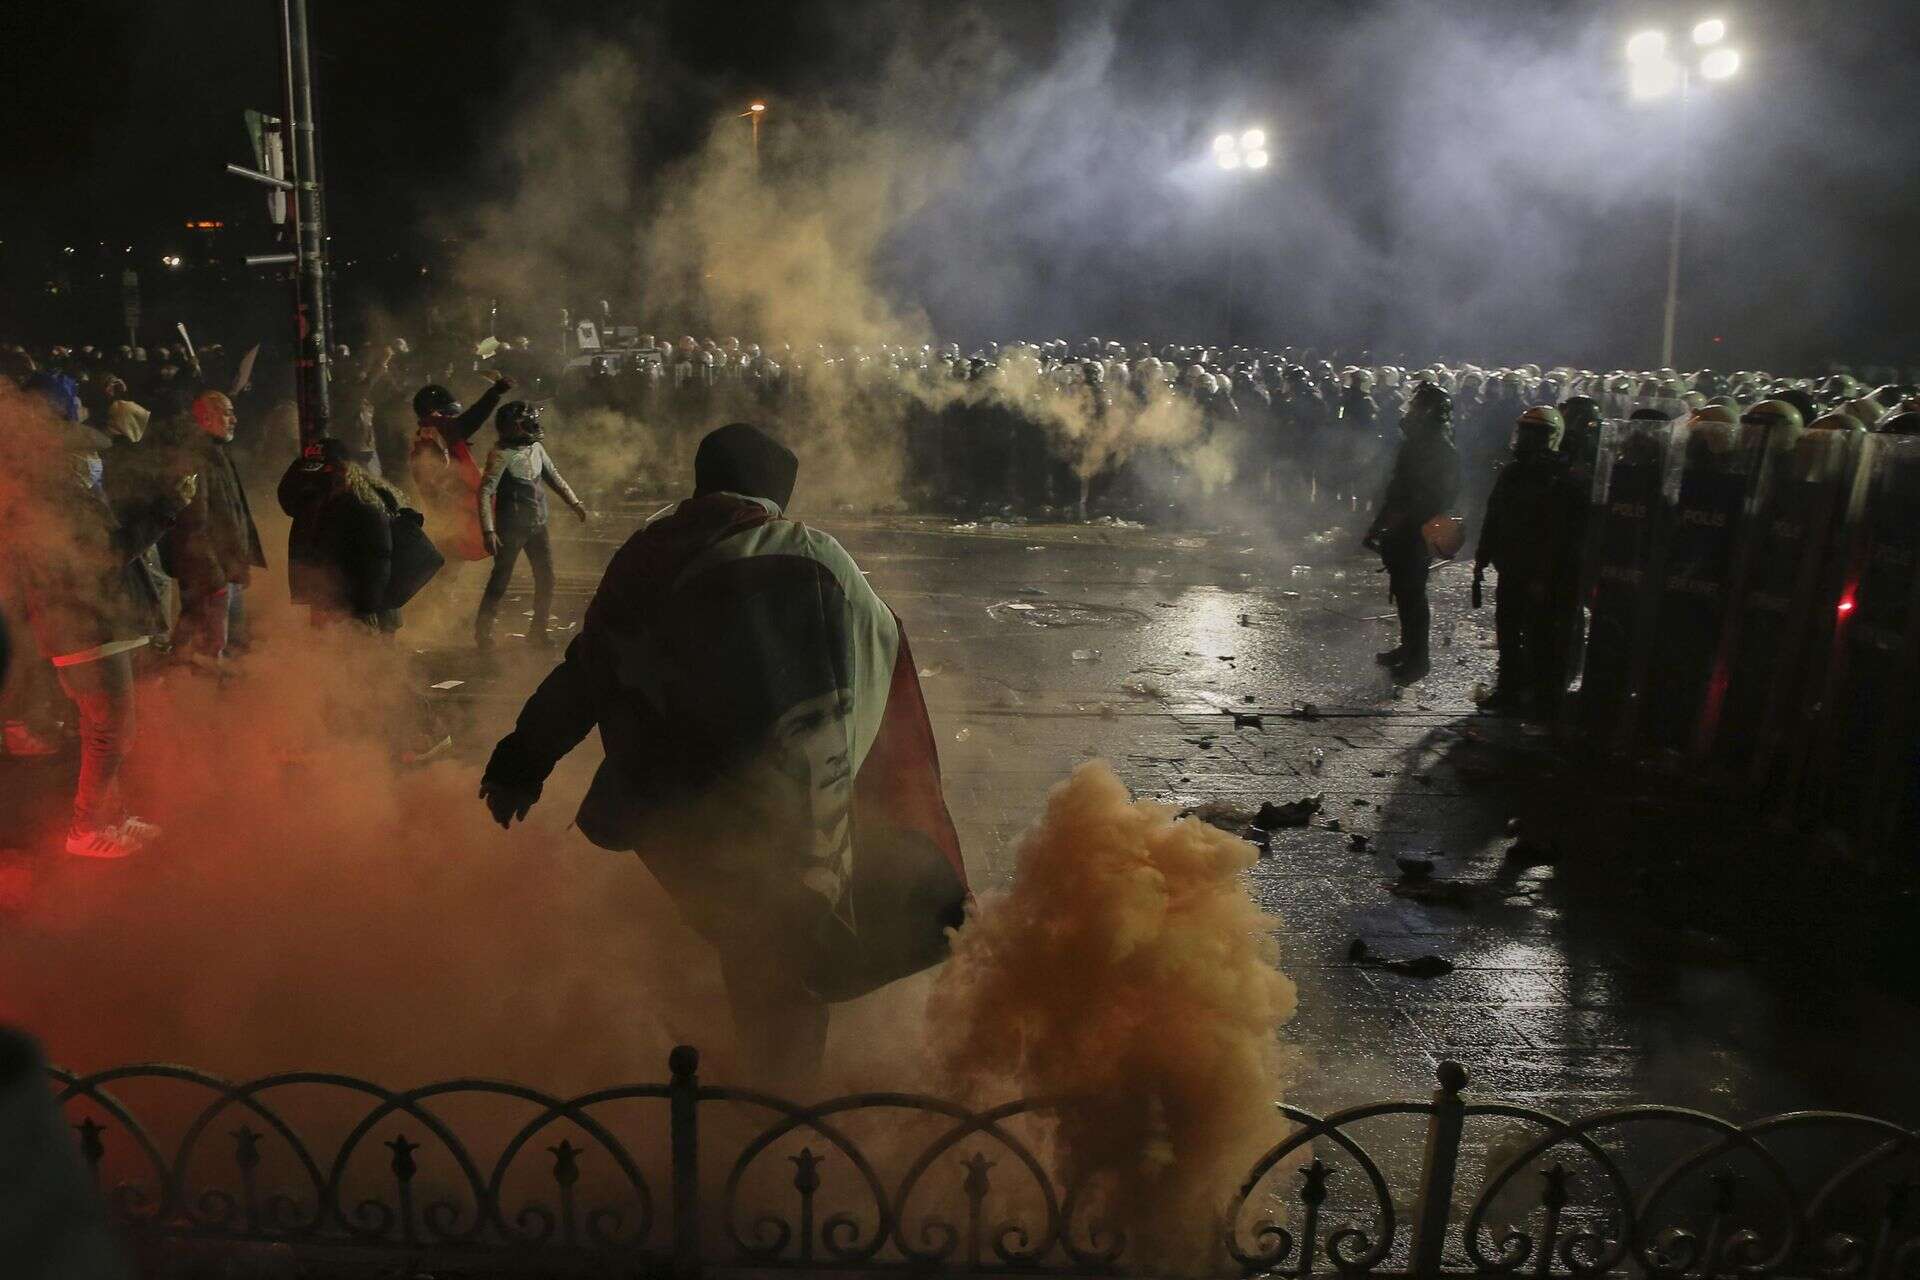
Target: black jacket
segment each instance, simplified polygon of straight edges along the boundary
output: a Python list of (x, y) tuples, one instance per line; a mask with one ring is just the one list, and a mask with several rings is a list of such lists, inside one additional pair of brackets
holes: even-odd
[(1390, 544), (1408, 544), (1431, 518), (1448, 512), (1458, 495), (1460, 466), (1458, 453), (1448, 430), (1423, 427), (1402, 438), (1370, 533), (1384, 547)]
[(1492, 563), (1504, 581), (1514, 577), (1546, 578), (1568, 570), (1583, 514), (1582, 496), (1564, 459), (1553, 453), (1522, 453), (1500, 470), (1486, 505), (1475, 554), (1476, 567)]
[(402, 506), (392, 487), (373, 481), (362, 472), (356, 484), (332, 469), (321, 469), (297, 460), (284, 476), (277, 491), (281, 507), (294, 520), (289, 535), (289, 584), (293, 600), (322, 611), (370, 618), (384, 609), (393, 568), (393, 522)]

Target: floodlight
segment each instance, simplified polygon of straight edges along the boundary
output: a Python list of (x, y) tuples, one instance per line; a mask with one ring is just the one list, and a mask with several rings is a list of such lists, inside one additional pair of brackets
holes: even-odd
[(1665, 54), (1667, 41), (1665, 35), (1658, 31), (1644, 31), (1631, 38), (1627, 43), (1626, 49), (1627, 57), (1636, 64), (1646, 64), (1656, 62)]
[(1710, 51), (1701, 61), (1700, 70), (1703, 77), (1712, 80), (1724, 80), (1736, 74), (1740, 66), (1740, 55), (1735, 50), (1722, 48)]

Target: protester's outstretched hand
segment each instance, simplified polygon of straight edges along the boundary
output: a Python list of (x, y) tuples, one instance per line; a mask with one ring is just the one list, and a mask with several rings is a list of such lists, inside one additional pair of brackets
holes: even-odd
[(516, 787), (490, 778), (483, 778), (479, 790), (479, 798), (485, 802), (493, 819), (505, 830), (516, 820), (524, 821), (530, 810), (539, 798), (539, 790)]

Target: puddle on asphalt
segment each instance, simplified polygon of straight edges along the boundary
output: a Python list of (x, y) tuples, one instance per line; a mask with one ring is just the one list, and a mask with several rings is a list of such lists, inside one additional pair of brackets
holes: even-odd
[(1147, 616), (1140, 611), (1122, 606), (1049, 600), (1002, 601), (988, 607), (987, 613), (998, 621), (1017, 622), (1036, 627), (1130, 627), (1144, 625)]

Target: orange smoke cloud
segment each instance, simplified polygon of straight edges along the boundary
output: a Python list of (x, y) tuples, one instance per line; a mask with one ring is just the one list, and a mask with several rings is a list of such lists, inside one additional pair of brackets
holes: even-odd
[(1163, 805), (1133, 800), (1109, 766), (1093, 761), (1053, 791), (1044, 818), (1023, 840), (1011, 889), (982, 897), (929, 1001), (929, 1032), (937, 1059), (956, 1084), (980, 1095), (1013, 1086), (1027, 1095), (1080, 1098), (1063, 1112), (1058, 1138), (1069, 1184), (1090, 1177), (1104, 1193), (1101, 1217), (1127, 1231), (1134, 1263), (1186, 1271), (1203, 1268), (1218, 1252), (1218, 1214), (1253, 1161), (1285, 1131), (1274, 1104), (1280, 1071), (1277, 1031), (1295, 1011), (1296, 987), (1276, 967), (1273, 923), (1250, 900), (1241, 877), (1255, 858), (1251, 845)]

